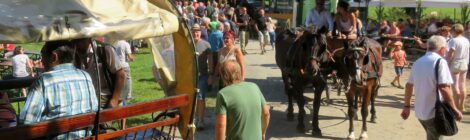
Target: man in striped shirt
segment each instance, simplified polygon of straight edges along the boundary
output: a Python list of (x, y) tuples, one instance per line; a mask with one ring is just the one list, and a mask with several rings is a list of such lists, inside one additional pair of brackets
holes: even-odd
[[(89, 74), (82, 70), (76, 68), (72, 63), (74, 50), (67, 46), (61, 46), (45, 45), (41, 52), (44, 67), (47, 72), (43, 73), (33, 84), (29, 89), (27, 98), (19, 119), (20, 123), (27, 124), (32, 124), (48, 120), (85, 113), (96, 111), (99, 108), (94, 86)], [(91, 135), (91, 131), (81, 130), (76, 130), (68, 133), (62, 134), (55, 136), (50, 136), (46, 139), (76, 139), (87, 136), (86, 134)]]

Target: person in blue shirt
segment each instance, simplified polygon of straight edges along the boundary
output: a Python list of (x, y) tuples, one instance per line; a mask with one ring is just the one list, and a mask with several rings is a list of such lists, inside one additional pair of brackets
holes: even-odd
[[(212, 29), (211, 28), (211, 32), (209, 36), (209, 42), (211, 46), (211, 48), (213, 59), (215, 62), (212, 64), (217, 64), (217, 60), (218, 60), (217, 56), (219, 49), (223, 47), (224, 44), (223, 39), (223, 34), (224, 26), (222, 23), (218, 22), (215, 27), (217, 27)], [(215, 65), (212, 66), (215, 67)]]
[[(96, 111), (99, 107), (95, 90), (92, 79), (88, 73), (75, 67), (72, 63), (74, 54), (74, 50), (68, 46), (52, 46), (46, 44), (41, 52), (42, 58), (41, 60), (47, 72), (43, 73), (32, 85), (29, 89), (27, 98), (19, 118), (19, 122), (23, 124), (33, 124), (49, 120)], [(88, 130), (81, 129), (58, 135), (58, 136), (51, 139), (79, 139), (91, 134), (92, 133)]]

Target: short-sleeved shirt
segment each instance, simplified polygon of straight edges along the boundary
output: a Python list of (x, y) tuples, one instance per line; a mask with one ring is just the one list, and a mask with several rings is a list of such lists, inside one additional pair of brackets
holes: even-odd
[(29, 57), (25, 54), (19, 54), (12, 57), (13, 75), (15, 77), (25, 77), (29, 75), (29, 74), (26, 67), (27, 67), (27, 63), (29, 59)]
[(258, 27), (258, 30), (261, 31), (266, 31), (267, 28), (268, 18), (267, 16), (262, 16), (264, 17), (260, 17), (256, 19), (256, 23)]
[(132, 53), (131, 51), (131, 47), (129, 43), (127, 41), (123, 40), (118, 40), (120, 41), (116, 42), (115, 47), (118, 58), (120, 60), (123, 67), (129, 67), (128, 61), (128, 55)]
[(195, 47), (197, 57), (198, 59), (198, 69), (200, 74), (203, 75), (208, 75), (209, 70), (208, 67), (208, 56), (211, 52), (210, 44), (207, 41), (201, 40), (195, 44), (196, 48)]
[[(454, 83), (453, 82), (449, 68), (447, 62), (441, 56), (436, 53), (432, 52), (427, 52), (424, 56), (420, 57), (414, 64), (410, 75), (408, 79), (408, 83), (413, 84), (415, 93), (415, 114), (418, 119), (423, 120), (428, 120), (434, 118), (435, 114), (434, 110), (436, 99), (436, 88), (437, 84), (446, 84), (450, 85)], [(436, 65), (438, 59), (442, 59), (440, 61), (438, 72), (439, 81), (436, 82), (436, 79), (434, 69)], [(442, 100), (442, 96), (440, 94), (440, 100)]]
[(233, 84), (226, 87), (219, 91), (219, 94), (217, 95), (216, 108), (216, 115), (226, 115), (227, 119), (226, 134), (226, 139), (229, 140), (257, 139), (262, 139), (262, 108), (266, 103), (266, 102), (259, 88), (256, 84), (249, 82), (240, 82), (242, 83)]
[(209, 42), (211, 46), (211, 51), (214, 52), (218, 52), (219, 49), (223, 47), (224, 43), (223, 40), (223, 33), (221, 31), (217, 30), (213, 31), (212, 31), (209, 36)]
[(467, 38), (466, 38), (462, 36), (458, 36), (450, 40), (448, 44), (449, 45), (449, 49), (455, 50), (454, 56), (452, 61), (459, 61), (465, 64), (468, 64), (469, 60), (469, 50), (470, 44)]
[(394, 66), (404, 66), (405, 64), (407, 55), (406, 55), (405, 51), (401, 50), (397, 51), (395, 51), (391, 53), (391, 56), (394, 60)]
[[(118, 71), (124, 68), (120, 62), (116, 54), (114, 49), (108, 45), (104, 45), (104, 57), (101, 55), (99, 55), (98, 59), (103, 58), (105, 57), (106, 61), (106, 65), (110, 73), (114, 74)], [(96, 64), (94, 60), (93, 53), (92, 49), (90, 47), (85, 63), (87, 63), (86, 67), (84, 64), (79, 67), (89, 73), (93, 81), (94, 87), (96, 88), (100, 87), (98, 85), (98, 79), (96, 76), (96, 72), (95, 68)], [(99, 72), (100, 70), (101, 91), (100, 95), (112, 95), (112, 91), (107, 83), (104, 71), (102, 63), (100, 63), (103, 60), (98, 60), (99, 64), (98, 66)], [(100, 49), (102, 48), (98, 48), (98, 50)]]
[[(251, 18), (248, 14), (240, 15), (242, 14), (237, 14), (237, 22), (240, 23), (249, 23)], [(239, 27), (239, 31), (247, 31), (248, 29), (248, 25), (240, 25)]]

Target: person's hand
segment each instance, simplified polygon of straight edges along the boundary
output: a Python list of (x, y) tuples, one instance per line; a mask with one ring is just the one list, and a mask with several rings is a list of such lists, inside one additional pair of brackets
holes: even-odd
[(329, 38), (333, 37), (332, 36), (332, 32), (330, 31), (325, 35)]
[(119, 104), (117, 100), (110, 100), (109, 107), (112, 108), (118, 107)]
[(456, 108), (452, 109), (454, 110), (455, 116), (457, 121), (461, 121), (463, 117), (463, 115), (461, 111)]
[(401, 116), (404, 120), (407, 120), (410, 114), (410, 108), (408, 107), (404, 107), (402, 111)]

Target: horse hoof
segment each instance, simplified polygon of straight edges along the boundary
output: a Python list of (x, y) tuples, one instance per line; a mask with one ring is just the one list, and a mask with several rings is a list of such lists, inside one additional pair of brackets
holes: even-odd
[(305, 133), (305, 126), (303, 124), (299, 124), (298, 126), (297, 124), (297, 131), (300, 133)]
[(363, 132), (362, 133), (359, 139), (360, 140), (367, 140), (368, 138), (367, 132), (365, 131)]
[(355, 140), (355, 137), (354, 132), (350, 132), (350, 133), (347, 138), (347, 140)]
[(377, 123), (376, 120), (376, 118), (371, 118), (371, 123)]
[(312, 136), (315, 137), (322, 137), (322, 133), (320, 129), (316, 130), (314, 130), (316, 129), (312, 130)]
[(292, 121), (294, 121), (294, 114), (290, 113), (288, 113), (287, 116), (287, 120), (291, 122)]

